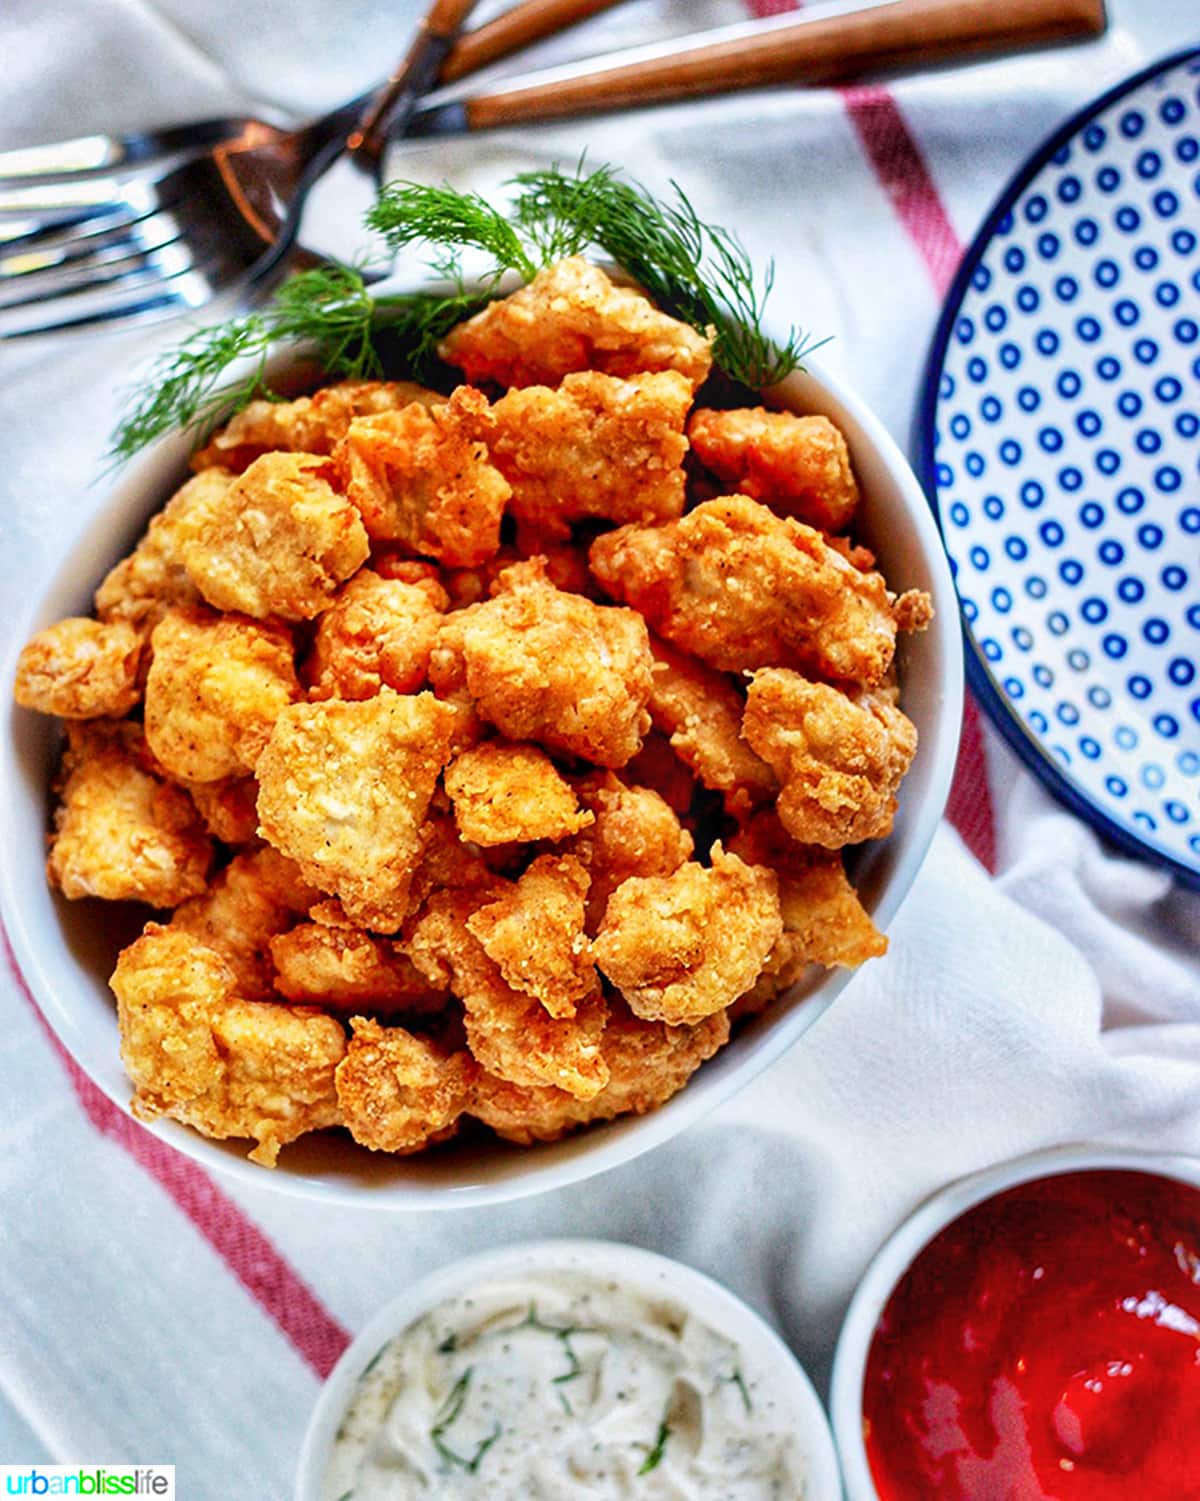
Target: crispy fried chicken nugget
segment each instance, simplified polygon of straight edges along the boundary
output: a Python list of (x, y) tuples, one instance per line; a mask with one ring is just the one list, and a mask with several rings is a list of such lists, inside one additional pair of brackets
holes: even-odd
[(444, 785), (454, 807), (455, 819), (463, 838), (483, 846), (495, 846), (517, 841), (559, 840), (592, 824), (594, 815), (579, 808), (576, 792), (538, 746), (488, 741), (459, 755), (446, 771)]
[(609, 1074), (601, 1055), (601, 1044), (609, 1009), (597, 992), (578, 1004), (573, 1017), (553, 1018), (538, 999), (510, 987), (469, 927), (469, 916), (510, 889), (507, 883), (498, 880), (482, 891), (435, 891), (407, 933), (403, 948), (432, 983), (449, 987), (463, 1002), (468, 1043), (473, 1056), (490, 1072), (513, 1083), (536, 1086), (551, 1085), (578, 1099), (592, 1098), (607, 1085)]
[(372, 1150), (408, 1155), (451, 1138), (469, 1103), (479, 1070), (473, 1058), (466, 1051), (449, 1052), (398, 1027), (383, 1028), (375, 1021), (356, 1016), (352, 1020), (353, 1034), (336, 1075), (337, 1093), (344, 1123), (356, 1141)]
[(426, 587), (384, 578), (365, 567), (345, 584), (330, 608), (320, 616), (305, 674), (312, 698), (366, 699), (374, 696), (383, 685), (402, 693), (413, 693), (425, 684), (430, 657), (442, 616)]
[(677, 870), (693, 854), (693, 839), (671, 808), (658, 793), (646, 787), (627, 785), (611, 773), (595, 773), (582, 778), (578, 785), (582, 803), (595, 815), (595, 825), (578, 836), (569, 847), (589, 871), (591, 885), (587, 901), (587, 932), (596, 933), (611, 895), (629, 877), (667, 876)]
[(199, 472), (217, 464), (239, 473), (263, 453), (275, 450), (329, 455), (345, 435), (353, 419), (403, 407), (417, 401), (429, 406), (445, 402), (445, 397), (413, 382), (341, 381), (289, 402), (254, 400), (211, 437), (207, 445), (192, 456), (191, 466)]
[(490, 446), (494, 460), (512, 488), (511, 511), (521, 524), (551, 538), (569, 537), (571, 521), (594, 517), (623, 523), (667, 521), (681, 515), (686, 497), (682, 461), (688, 445), (683, 430), (691, 398), (690, 383), (675, 371), (638, 375), (626, 380), (592, 371), (568, 375), (557, 390), (538, 385), (509, 391), (494, 407), (496, 430)]
[(117, 998), (122, 1058), (135, 1088), (132, 1110), (143, 1121), (165, 1114), (215, 1138), (247, 1137), (258, 1143), (249, 1156), (264, 1166), (274, 1166), (280, 1147), (303, 1134), (337, 1124), (340, 1118), (335, 1089), (335, 1070), (345, 1051), (345, 1037), (337, 1021), (313, 1011), (240, 998), (232, 970), (217, 952), (186, 933), (150, 923), (141, 938), (121, 952), (110, 984)]
[(287, 930), (320, 895), (302, 877), (298, 867), (274, 850), (268, 847), (235, 857), (203, 893), (180, 905), (169, 923), (171, 930), (185, 932), (221, 955), (234, 973), (238, 994), (245, 1000), (271, 999), (276, 987), (270, 944), (272, 937)]
[(725, 1012), (717, 1012), (694, 1026), (671, 1026), (637, 1019), (622, 1008), (614, 1008), (601, 1047), (610, 1078), (604, 1090), (585, 1101), (553, 1087), (520, 1086), (486, 1073), (479, 1075), (468, 1111), (505, 1139), (523, 1145), (554, 1140), (581, 1126), (627, 1114), (644, 1114), (657, 1108), (682, 1089), (701, 1064), (727, 1043), (731, 1027)]
[(292, 638), (286, 628), (191, 608), (168, 610), (151, 636), (152, 660), (146, 684), (145, 725), (147, 744), (170, 776), (189, 783), (215, 782), (253, 770), (281, 710), (302, 695), (294, 670)]
[(70, 724), (63, 766), (63, 782), (47, 866), (50, 882), (71, 899), (88, 897), (145, 902), (154, 907), (171, 907), (205, 890), (205, 877), (212, 858), (212, 844), (187, 793), (152, 774), (138, 726), (129, 722), (93, 721)]
[(579, 257), (571, 257), (541, 271), (529, 284), (454, 328), (439, 347), (441, 358), (463, 370), (469, 381), (492, 380), (503, 386), (556, 385), (568, 373), (593, 369), (617, 376), (668, 370), (680, 371), (696, 389), (707, 376), (711, 365), (711, 339), (660, 311), (639, 290), (615, 285), (603, 271)]
[(294, 704), (281, 713), (258, 763), (260, 835), (299, 864), (308, 881), (339, 897), (351, 921), (384, 933), (397, 931), (407, 911), (413, 870), (423, 847), (423, 825), (438, 776), (449, 758), (454, 712), (427, 693), (406, 697), (384, 688), (371, 700)]
[[(465, 686), (479, 713), (513, 741), (536, 741), (551, 749), (610, 767), (620, 767), (636, 752), (651, 721), (645, 706), (650, 692), (652, 660), (644, 621), (635, 611), (597, 605), (583, 597), (554, 589), (539, 558), (507, 568), (499, 578), (495, 598), (449, 617), (451, 635), (438, 637), (452, 664), (455, 638), (460, 642)], [(430, 677), (440, 693), (454, 674), (444, 669), (435, 648)]]
[(424, 847), (412, 881), (412, 910), (425, 901), (434, 891), (442, 888), (476, 890), (494, 887), (495, 875), (483, 858), (478, 846), (463, 839), (453, 817), (432, 809), (423, 834)]
[(544, 855), (534, 860), (513, 888), (468, 916), (468, 926), (509, 986), (537, 998), (552, 1017), (575, 1017), (578, 1004), (600, 988), (596, 972), (589, 958), (585, 927), (586, 897), (591, 878), (581, 862), (572, 856)]
[(840, 852), (796, 843), (784, 829), (773, 809), (762, 809), (730, 840), (730, 850), (748, 863), (769, 866), (777, 874), (783, 930), (756, 984), (736, 1003), (735, 1016), (759, 1011), (794, 982), (809, 964), (853, 968), (887, 951), (887, 939), (878, 931), (847, 877)]
[(212, 782), (190, 784), (187, 789), (209, 833), (224, 844), (235, 846), (250, 844), (256, 839), (258, 822), (256, 802), (258, 787), (253, 776), (237, 776)]
[(730, 810), (745, 809), (774, 795), (779, 785), (770, 767), (751, 748), (740, 734), (745, 701), (731, 679), (652, 637), (651, 645), (655, 661), (649, 707), (654, 724), (668, 734), (671, 748), (706, 787), (722, 792)]
[(396, 411), (354, 420), (336, 452), (335, 461), (346, 494), (357, 507), (372, 541), (399, 542), (411, 551), (433, 557), (449, 567), (471, 567), (488, 560), (499, 548), (501, 518), (511, 493), (509, 484), (489, 459), (488, 442), (496, 421), (484, 395), (468, 387), (459, 387), (445, 404), (430, 408), (418, 402)]
[(889, 834), (897, 805), (896, 792), (916, 752), (917, 728), (884, 694), (865, 694), (854, 698), (826, 684), (812, 683), (788, 669), (766, 669), (756, 674), (749, 689), (743, 732), (750, 743), (775, 769), (783, 786), (777, 803), (780, 820), (795, 840), (834, 849)]
[(629, 878), (612, 894), (591, 955), (602, 972), (616, 985), (636, 1016), (673, 1025), (693, 1024), (727, 1007), (754, 984), (782, 931), (776, 875), (764, 867), (747, 865), (717, 844), (713, 847), (711, 869), (689, 861), (668, 877)]
[(350, 923), (336, 902), (321, 904), (313, 910), (314, 921), (303, 923), (272, 938), (269, 945), (275, 971), (275, 989), (293, 1002), (343, 1009), (368, 1009), (374, 1012), (427, 1014), (439, 1011), (449, 1000), (449, 991), (432, 986), (390, 940), (379, 938)]
[(190, 577), (207, 602), (218, 610), (237, 611), (260, 620), (275, 615), (290, 621), (308, 620), (329, 607), (340, 584), (357, 570), (369, 555), (369, 541), (356, 508), (330, 485), (331, 461), (315, 455), (273, 452), (262, 455), (216, 499), (187, 513), (179, 523), (180, 555)]
[(825, 532), (843, 532), (851, 525), (860, 497), (844, 436), (828, 418), (770, 411), (760, 407), (729, 410), (696, 409), (687, 429), (693, 450), (728, 490), (764, 502), (779, 514), (791, 516)]
[(148, 635), (167, 608), (202, 604), (201, 596), (182, 562), (183, 525), (194, 522), (223, 496), (233, 482), (233, 475), (224, 468), (212, 468), (186, 482), (152, 520), (134, 551), (111, 569), (96, 592), (94, 601), (98, 617), (105, 622), (125, 621)]
[(118, 718), (129, 712), (140, 698), (138, 675), (143, 640), (134, 626), (119, 620), (108, 623), (75, 617), (62, 620), (35, 635), (22, 650), (17, 665), (14, 692), (17, 703), (25, 708), (70, 719), (85, 719), (103, 716)]
[(737, 671), (781, 664), (822, 676), (870, 686), (884, 679), (895, 652), (896, 614), (881, 574), (861, 572), (811, 528), (778, 516), (750, 498), (735, 495), (703, 503), (679, 520), (657, 528), (625, 527), (597, 538), (589, 551), (592, 570), (610, 593), (635, 607), (663, 637), (723, 671)]

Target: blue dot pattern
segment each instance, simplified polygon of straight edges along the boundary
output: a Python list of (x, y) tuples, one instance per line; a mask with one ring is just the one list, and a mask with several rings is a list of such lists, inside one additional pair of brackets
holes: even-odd
[(966, 289), (945, 352), (934, 424), (937, 504), (965, 617), (998, 691), (1075, 789), (1133, 837), (1200, 873), (1200, 62), (1194, 59), (1162, 72), (1097, 115), (1048, 161), (999, 222)]

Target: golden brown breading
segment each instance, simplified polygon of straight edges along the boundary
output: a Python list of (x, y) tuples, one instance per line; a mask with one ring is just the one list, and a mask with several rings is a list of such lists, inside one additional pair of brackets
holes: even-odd
[(394, 942), (374, 936), (345, 919), (331, 920), (341, 908), (336, 903), (322, 904), (313, 910), (316, 920), (299, 925), (269, 940), (275, 971), (275, 989), (292, 1002), (386, 1013), (430, 1014), (441, 1009), (450, 998), (447, 990), (431, 986), (406, 956), (398, 952)]
[(577, 786), (582, 802), (595, 816), (595, 825), (573, 840), (570, 849), (588, 869), (591, 882), (587, 903), (587, 932), (594, 935), (602, 919), (609, 897), (628, 877), (670, 875), (692, 855), (693, 839), (661, 796), (647, 787), (627, 785), (611, 773), (593, 773), (581, 779)]
[(451, 1138), (470, 1101), (479, 1069), (467, 1051), (449, 1052), (398, 1027), (384, 1028), (374, 1021), (355, 1016), (352, 1020), (353, 1034), (336, 1075), (337, 1093), (344, 1123), (356, 1141), (372, 1150), (408, 1155)]
[(860, 572), (813, 529), (781, 517), (746, 496), (729, 496), (701, 504), (678, 521), (656, 528), (625, 527), (597, 538), (590, 549), (591, 568), (609, 592), (642, 612), (649, 624), (670, 641), (724, 671), (738, 671), (772, 665), (794, 666), (821, 676), (872, 685), (884, 678), (894, 655), (896, 624), (892, 602), (880, 574)]
[(171, 777), (190, 783), (215, 782), (253, 770), (280, 711), (302, 695), (294, 669), (292, 640), (286, 628), (218, 614), (196, 607), (167, 611), (151, 636), (152, 659), (146, 685), (145, 729), (148, 746)]
[(155, 907), (171, 907), (203, 891), (213, 847), (191, 800), (183, 790), (161, 780), (150, 771), (139, 727), (129, 722), (91, 721), (70, 724), (63, 766), (63, 783), (47, 867), (49, 880), (71, 899), (88, 897), (145, 902)]
[(653, 637), (651, 646), (655, 661), (649, 706), (654, 725), (668, 733), (672, 750), (689, 766), (704, 786), (724, 793), (727, 808), (741, 811), (774, 795), (779, 785), (770, 767), (751, 749), (740, 733), (745, 700), (731, 679)]
[(238, 994), (245, 1000), (271, 999), (276, 987), (270, 945), (273, 935), (285, 932), (320, 895), (304, 881), (297, 866), (268, 846), (249, 854), (238, 855), (210, 884), (206, 891), (177, 907), (169, 925), (173, 931), (186, 932), (222, 956), (234, 974)]
[(472, 567), (491, 557), (498, 549), (501, 518), (510, 495), (509, 485), (489, 459), (487, 441), (496, 423), (485, 396), (467, 387), (459, 387), (447, 403), (430, 408), (416, 402), (400, 410), (355, 420), (336, 451), (335, 461), (346, 494), (357, 507), (372, 541), (400, 542), (410, 551), (434, 557), (448, 567)]
[(652, 661), (644, 622), (634, 611), (597, 605), (583, 597), (558, 590), (546, 579), (543, 562), (538, 558), (509, 567), (499, 576), (495, 598), (449, 616), (431, 660), (430, 677), (440, 695), (450, 697), (464, 686), (479, 713), (514, 741), (532, 740), (569, 755), (583, 757), (604, 766), (621, 766), (636, 752), (651, 720), (645, 706), (649, 694)]
[(667, 521), (681, 515), (686, 495), (682, 461), (688, 445), (682, 429), (692, 397), (690, 384), (676, 372), (637, 375), (628, 381), (591, 371), (568, 375), (556, 391), (540, 385), (511, 390), (494, 407), (496, 430), (490, 444), (494, 461), (512, 487), (511, 512), (523, 526), (552, 539), (569, 537), (571, 521), (602, 517), (619, 523)]
[(234, 478), (230, 472), (223, 468), (211, 468), (187, 481), (151, 520), (148, 529), (132, 553), (112, 567), (93, 596), (97, 614), (102, 621), (127, 621), (148, 635), (168, 607), (202, 604), (200, 595), (185, 568), (182, 560), (183, 524), (203, 513), (226, 493)]
[(555, 385), (568, 373), (592, 369), (618, 376), (666, 370), (679, 370), (695, 389), (707, 377), (711, 364), (711, 340), (657, 309), (640, 291), (613, 284), (604, 272), (580, 257), (571, 257), (542, 270), (529, 284), (454, 328), (439, 348), (442, 359), (462, 369), (469, 381), (492, 380), (504, 386)]
[(124, 716), (141, 697), (138, 678), (143, 638), (133, 626), (121, 619), (105, 624), (89, 618), (67, 617), (37, 634), (24, 646), (17, 663), (14, 690), (16, 702), (27, 709), (71, 719)]
[(345, 1051), (345, 1037), (337, 1021), (314, 1011), (240, 998), (232, 971), (218, 953), (186, 933), (150, 923), (141, 938), (121, 952), (110, 983), (117, 998), (122, 1059), (135, 1088), (131, 1109), (144, 1121), (165, 1114), (215, 1138), (248, 1137), (258, 1143), (249, 1156), (264, 1166), (273, 1166), (281, 1146), (307, 1132), (340, 1122), (333, 1074)]
[(897, 806), (896, 792), (916, 752), (917, 730), (910, 720), (882, 694), (864, 694), (853, 698), (831, 686), (810, 682), (788, 669), (767, 669), (755, 674), (749, 690), (743, 732), (756, 751), (775, 768), (782, 784), (777, 808), (783, 825), (795, 840), (832, 849), (889, 834)]
[(187, 789), (210, 834), (222, 843), (233, 846), (248, 844), (256, 840), (258, 822), (256, 802), (258, 788), (254, 776), (242, 776), (211, 782), (190, 784)]
[(689, 861), (671, 875), (628, 879), (612, 894), (592, 950), (593, 961), (620, 991), (636, 1016), (673, 1025), (692, 1024), (727, 1007), (754, 984), (783, 929), (775, 873), (724, 853), (719, 842), (713, 846), (710, 869)]
[(593, 814), (580, 810), (575, 791), (538, 746), (488, 741), (459, 755), (445, 772), (445, 787), (454, 807), (455, 820), (463, 838), (483, 846), (495, 846), (517, 841), (559, 840), (592, 824)]
[(826, 532), (843, 532), (851, 525), (860, 497), (844, 436), (827, 417), (769, 411), (761, 407), (724, 410), (696, 409), (687, 429), (695, 454), (731, 492), (741, 493), (770, 506), (776, 513), (795, 518)]
[(414, 875), (411, 890), (413, 911), (435, 890), (442, 888), (478, 890), (494, 886), (495, 875), (483, 858), (479, 846), (463, 841), (453, 817), (432, 808), (423, 834), (424, 847)]
[(430, 597), (430, 589), (382, 577), (365, 567), (345, 584), (330, 608), (320, 616), (305, 674), (312, 698), (370, 699), (384, 685), (406, 694), (417, 691), (424, 683), (442, 615)]
[(498, 879), (486, 890), (435, 891), (405, 934), (404, 949), (432, 983), (450, 988), (463, 1002), (467, 1038), (472, 1055), (490, 1072), (513, 1083), (537, 1086), (552, 1085), (579, 1099), (592, 1098), (608, 1083), (608, 1070), (601, 1056), (601, 1041), (609, 1012), (599, 993), (580, 1002), (573, 1017), (553, 1018), (537, 999), (511, 988), (468, 926), (470, 915), (511, 888)]
[(239, 473), (263, 453), (273, 450), (329, 455), (344, 436), (353, 419), (403, 407), (415, 401), (428, 405), (444, 403), (445, 397), (413, 382), (344, 381), (323, 387), (311, 395), (284, 402), (254, 400), (211, 437), (206, 446), (192, 456), (191, 467), (202, 472), (215, 463)]
[(438, 775), (449, 758), (454, 712), (427, 693), (406, 697), (384, 688), (371, 700), (294, 704), (282, 712), (258, 763), (260, 835), (297, 862), (311, 883), (338, 896), (353, 922), (387, 933), (398, 929), (407, 911), (413, 870), (423, 847), (423, 826)]
[(589, 958), (585, 924), (586, 898), (590, 881), (587, 870), (576, 857), (547, 855), (536, 858), (509, 891), (470, 914), (467, 925), (510, 987), (536, 997), (552, 1017), (575, 1017), (578, 1003), (599, 989), (597, 974)]
[(627, 1114), (644, 1114), (659, 1107), (682, 1089), (698, 1068), (729, 1041), (730, 1023), (724, 1011), (708, 1017), (695, 1026), (672, 1026), (639, 1020), (622, 1008), (614, 1007), (602, 1041), (602, 1052), (610, 1077), (604, 1090), (585, 1101), (556, 1088), (519, 1086), (487, 1073), (480, 1073), (468, 1111), (505, 1139), (523, 1145), (554, 1140), (583, 1125)]
[(274, 615), (292, 621), (311, 619), (329, 606), (340, 584), (358, 569), (368, 556), (370, 543), (355, 507), (328, 483), (332, 472), (329, 459), (307, 454), (266, 452), (214, 500), (188, 512), (178, 524), (181, 559), (189, 575), (207, 602), (216, 609), (240, 612), (260, 620)]

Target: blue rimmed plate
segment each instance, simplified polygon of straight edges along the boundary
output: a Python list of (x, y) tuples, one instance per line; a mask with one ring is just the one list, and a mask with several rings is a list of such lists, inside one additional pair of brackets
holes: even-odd
[(1128, 852), (1148, 857), (1200, 886), (1200, 49), (1173, 57), (1125, 83), (1074, 118), (1035, 154), (1001, 196), (963, 264), (941, 320), (931, 356), (919, 432), (923, 479), (939, 518), (961, 599), (970, 684), (1004, 736), (1057, 796)]

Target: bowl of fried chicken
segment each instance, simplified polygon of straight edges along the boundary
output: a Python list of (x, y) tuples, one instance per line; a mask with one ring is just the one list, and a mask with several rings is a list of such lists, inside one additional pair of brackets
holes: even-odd
[(961, 660), (952, 586), (933, 518), (903, 457), (875, 419), (830, 377), (811, 367), (760, 393), (713, 378), (710, 339), (580, 257), (568, 257), (462, 322), (441, 341), (445, 390), (401, 380), (316, 382), (291, 400), (254, 400), (199, 444), (172, 436), (130, 469), (84, 532), (22, 631), (6, 748), (4, 919), (30, 986), (63, 1044), (108, 1095), (174, 1146), (211, 1166), (330, 1201), (427, 1208), (500, 1200), (564, 1184), (638, 1155), (711, 1110), (788, 1050), (886, 943), (885, 930), (914, 879), (946, 802), (961, 713)]

